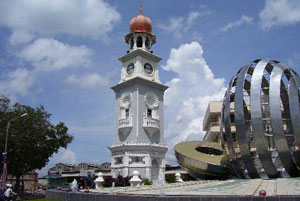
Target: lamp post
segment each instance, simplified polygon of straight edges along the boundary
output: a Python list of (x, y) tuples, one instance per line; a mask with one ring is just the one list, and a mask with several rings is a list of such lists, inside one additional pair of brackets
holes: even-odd
[(7, 126), (5, 142), (5, 149), (3, 154), (2, 152), (3, 158), (3, 171), (1, 179), (1, 188), (2, 190), (6, 189), (6, 184), (7, 168), (7, 149), (8, 139), (8, 135), (9, 131), (10, 123), (11, 122), (18, 119), (28, 115), (28, 113), (25, 113), (20, 116), (12, 119), (8, 121)]

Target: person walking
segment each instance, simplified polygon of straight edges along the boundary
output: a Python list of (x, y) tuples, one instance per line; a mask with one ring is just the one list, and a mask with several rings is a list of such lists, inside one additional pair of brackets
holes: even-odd
[(7, 186), (6, 184), (7, 188), (4, 193), (4, 197), (5, 201), (8, 201), (15, 200), (15, 197), (18, 195), (14, 192), (13, 192), (12, 188), (12, 184), (7, 184)]

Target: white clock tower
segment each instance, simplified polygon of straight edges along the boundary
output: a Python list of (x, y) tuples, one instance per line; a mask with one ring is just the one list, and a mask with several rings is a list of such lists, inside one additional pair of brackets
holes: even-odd
[(152, 32), (152, 22), (148, 17), (144, 16), (141, 9), (140, 13), (130, 21), (130, 32), (125, 37), (125, 41), (128, 45), (128, 49), (127, 54), (119, 58), (122, 63), (121, 79), (119, 83), (111, 88), (115, 91), (115, 123), (116, 127), (115, 132), (114, 142), (109, 148), (112, 154), (111, 159), (112, 163), (111, 166), (112, 176), (116, 178), (119, 174), (125, 177), (132, 175), (134, 170), (137, 170), (143, 178), (147, 178), (153, 181), (157, 180), (160, 173), (163, 173), (165, 169), (165, 155), (168, 149), (164, 141), (164, 106), (163, 104), (164, 92), (168, 87), (162, 84), (159, 79), (158, 63), (162, 58), (153, 54), (152, 46), (156, 41), (156, 37)]

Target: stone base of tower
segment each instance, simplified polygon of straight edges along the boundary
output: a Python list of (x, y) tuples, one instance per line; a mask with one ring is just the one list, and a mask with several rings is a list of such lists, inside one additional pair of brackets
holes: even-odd
[(127, 143), (125, 144), (114, 144), (109, 147), (112, 154), (111, 161), (111, 171), (112, 177), (116, 178), (119, 174), (124, 177), (131, 176), (133, 175), (133, 171), (137, 170), (142, 178), (147, 178), (153, 181), (157, 181), (159, 176), (160, 175), (164, 177), (165, 165), (165, 155), (168, 149), (165, 145), (152, 144), (140, 143)]

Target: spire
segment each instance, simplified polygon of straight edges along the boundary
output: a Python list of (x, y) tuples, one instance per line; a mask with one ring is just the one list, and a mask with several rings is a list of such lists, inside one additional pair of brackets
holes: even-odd
[(139, 13), (142, 14), (143, 14), (143, 7), (141, 3)]

